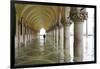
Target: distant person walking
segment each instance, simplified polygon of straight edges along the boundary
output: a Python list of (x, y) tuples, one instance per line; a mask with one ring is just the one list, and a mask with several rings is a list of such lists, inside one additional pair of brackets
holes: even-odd
[(44, 46), (45, 44), (46, 34), (45, 36), (45, 34), (43, 35), (44, 41)]
[(46, 36), (45, 33), (43, 36), (43, 37), (45, 41)]

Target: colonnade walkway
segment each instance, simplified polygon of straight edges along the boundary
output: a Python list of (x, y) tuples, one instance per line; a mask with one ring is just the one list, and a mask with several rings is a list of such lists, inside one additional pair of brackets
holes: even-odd
[[(20, 12), (17, 9), (21, 8), (20, 5), (16, 5), (16, 9), (19, 14), (17, 12), (16, 19), (16, 27), (15, 44), (15, 65), (25, 65), (45, 64), (61, 63), (78, 62), (89, 61), (94, 60), (94, 31), (93, 33), (94, 26), (90, 28), (91, 22), (93, 19), (94, 14), (90, 17), (88, 18), (88, 13), (86, 10), (86, 8), (80, 7), (46, 7), (48, 8), (44, 7), (43, 8), (42, 10), (41, 7), (37, 6), (38, 10), (36, 8), (28, 6), (27, 9), (25, 9)], [(44, 35), (46, 34), (46, 38), (45, 39), (41, 38), (43, 39), (39, 38)], [(33, 12), (31, 12), (35, 10), (36, 12), (37, 10), (36, 14)], [(30, 11), (31, 11), (29, 15), (29, 13), (26, 13)], [(94, 22), (92, 21), (93, 26), (94, 24)], [(74, 26), (71, 28), (72, 24)], [(90, 35), (92, 36), (90, 40)], [(89, 21), (87, 21), (87, 17), (88, 19)], [(32, 8), (32, 10), (29, 9)], [(54, 13), (57, 12), (57, 14)], [(21, 16), (18, 15), (22, 14), (21, 15)], [(42, 11), (39, 10), (41, 9)], [(91, 30), (90, 32), (88, 31)], [(48, 12), (49, 11), (51, 12)], [(91, 15), (91, 12), (90, 13)], [(53, 14), (55, 15), (52, 15)], [(30, 16), (31, 15), (33, 16)], [(37, 17), (38, 16), (40, 17)], [(70, 30), (71, 29), (73, 30)]]
[(16, 61), (16, 65), (21, 65), (30, 64), (28, 65), (33, 64), (43, 64), (58, 63), (64, 63), (64, 60), (61, 53), (60, 54), (60, 50), (58, 50), (58, 48), (54, 40), (53, 41), (53, 37), (51, 40), (51, 36), (46, 36), (46, 38), (45, 39), (41, 39), (38, 37), (37, 37), (31, 41), (25, 46), (23, 45), (18, 48), (16, 48), (16, 52), (15, 52), (17, 56), (16, 56), (15, 60), (16, 59), (15, 63)]

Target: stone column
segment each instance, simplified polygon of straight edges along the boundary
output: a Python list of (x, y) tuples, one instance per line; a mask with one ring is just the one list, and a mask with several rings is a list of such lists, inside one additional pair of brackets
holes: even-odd
[(30, 34), (31, 32), (29, 27), (29, 29), (29, 42), (31, 42)]
[(25, 26), (22, 22), (22, 42), (24, 46), (25, 44)]
[(29, 27), (27, 27), (27, 44), (29, 44)]
[(19, 34), (18, 27), (19, 29), (18, 21), (18, 17), (16, 15), (16, 30), (15, 43), (15, 57), (18, 57), (19, 53), (18, 54), (19, 49), (18, 51), (19, 43)]
[(58, 16), (59, 14), (58, 18), (57, 22), (58, 20), (58, 46), (59, 58), (59, 63), (64, 63), (64, 48), (63, 45), (64, 47), (63, 40), (63, 34), (64, 28), (63, 30), (62, 20), (61, 22), (62, 18), (62, 15), (63, 17), (62, 12), (62, 8), (64, 7), (60, 7), (59, 13)]
[(64, 27), (64, 54), (65, 62), (70, 62), (71, 57), (70, 54), (71, 56), (70, 51), (70, 25), (71, 25), (70, 21), (66, 21), (68, 22), (65, 22)]
[(19, 22), (18, 27), (18, 37), (19, 41), (18, 39), (19, 46), (18, 44), (19, 48), (21, 45), (21, 24)]
[(61, 27), (64, 27), (60, 24), (58, 28), (58, 44), (59, 56), (59, 61), (60, 63), (64, 63), (64, 54), (63, 41), (63, 28)]
[(59, 53), (58, 46), (58, 27), (56, 25), (55, 30), (55, 42), (57, 55), (57, 60), (59, 60), (58, 57), (59, 59), (58, 54), (59, 56), (58, 51)]
[(54, 28), (52, 31), (52, 40), (54, 43), (54, 36), (55, 38), (54, 33)]
[(29, 27), (27, 27), (27, 45), (29, 42)]
[(33, 37), (34, 33), (33, 35), (33, 30), (31, 28), (31, 40), (33, 40)]
[(25, 47), (27, 47), (28, 35), (28, 29), (26, 25), (25, 27)]
[(64, 35), (63, 39), (64, 37), (64, 61), (66, 62), (70, 62), (71, 57), (70, 54), (70, 27), (71, 23), (69, 15), (70, 11), (70, 7), (65, 7), (64, 10), (64, 16), (62, 20), (61, 19), (63, 26), (64, 30), (63, 34), (64, 32), (63, 37)]
[(56, 31), (54, 27), (53, 32), (53, 36), (54, 34), (53, 40), (54, 38), (53, 44), (54, 42), (54, 46), (56, 49), (56, 42), (55, 44), (56, 38), (56, 32), (55, 34)]
[(58, 27), (56, 25), (55, 32), (55, 41), (57, 47), (58, 45)]
[(28, 28), (28, 44), (30, 41), (30, 28)]
[(18, 27), (19, 29), (18, 22), (18, 17), (16, 17), (16, 30), (15, 41), (15, 47), (16, 49), (19, 45), (18, 40), (19, 42), (19, 34)]
[(25, 47), (26, 45), (26, 25), (24, 26), (25, 28), (24, 27), (25, 31), (25, 35), (24, 37), (25, 41), (24, 39), (25, 43)]
[(52, 29), (50, 32), (50, 43), (52, 43), (53, 36)]
[(21, 25), (22, 24), (18, 23), (18, 51), (17, 49), (18, 53), (18, 56), (21, 56)]
[(20, 25), (20, 46), (23, 46), (23, 27), (21, 22)]
[(30, 31), (30, 43), (32, 41), (31, 34), (31, 28)]
[(54, 29), (54, 44), (55, 42), (55, 33), (56, 31), (54, 27)]
[(74, 61), (77, 62), (82, 62), (83, 60), (83, 24), (85, 19), (86, 21), (87, 17), (87, 13), (85, 8), (79, 7), (72, 7), (71, 9), (70, 16), (74, 23)]

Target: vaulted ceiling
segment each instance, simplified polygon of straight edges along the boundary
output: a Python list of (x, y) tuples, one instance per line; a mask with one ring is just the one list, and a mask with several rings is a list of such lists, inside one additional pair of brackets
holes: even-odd
[(17, 17), (18, 21), (22, 21), (19, 23), (23, 23), (33, 29), (37, 31), (38, 31), (42, 28), (46, 28), (44, 29), (48, 30), (57, 23), (58, 15), (60, 10), (58, 9), (61, 9), (57, 6), (42, 5), (34, 5), (30, 4), (32, 5), (26, 4), (18, 4), (14, 5), (16, 6), (16, 19)]

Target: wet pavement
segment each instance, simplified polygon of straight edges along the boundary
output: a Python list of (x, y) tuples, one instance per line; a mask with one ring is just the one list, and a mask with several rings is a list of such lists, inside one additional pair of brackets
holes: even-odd
[[(15, 50), (15, 65), (30, 65), (45, 64), (49, 64), (62, 63), (66, 63), (64, 60), (63, 55), (59, 49), (57, 45), (57, 43), (55, 43), (54, 39), (50, 37), (48, 37), (45, 39), (41, 39), (38, 37), (34, 39), (33, 40), (28, 42), (27, 45), (21, 44), (21, 45), (20, 47), (16, 47)], [(93, 41), (93, 37), (92, 39), (91, 37), (88, 43), (88, 46), (85, 45), (85, 43), (86, 39), (84, 38), (84, 57), (83, 61), (92, 61), (94, 60), (93, 49), (94, 48), (92, 43), (92, 45), (91, 46), (91, 41)], [(71, 44), (71, 48), (69, 48), (73, 50), (73, 41), (69, 44)], [(73, 62), (73, 57), (71, 57), (69, 62)], [(73, 55), (72, 52), (73, 52), (72, 50), (70, 54)], [(85, 48), (88, 48), (88, 50), (86, 49)], [(72, 37), (71, 40), (73, 39)]]
[(45, 39), (41, 39), (37, 38), (28, 43), (28, 45), (26, 46), (22, 45), (24, 46), (20, 46), (20, 48), (15, 48), (17, 49), (16, 54), (17, 55), (15, 59), (15, 64), (17, 65), (21, 65), (30, 64), (28, 65), (32, 64), (34, 65), (35, 64), (46, 64), (55, 63), (59, 63), (59, 55), (58, 57), (59, 52), (57, 50), (56, 45), (53, 40), (48, 39), (50, 38), (43, 40)]

